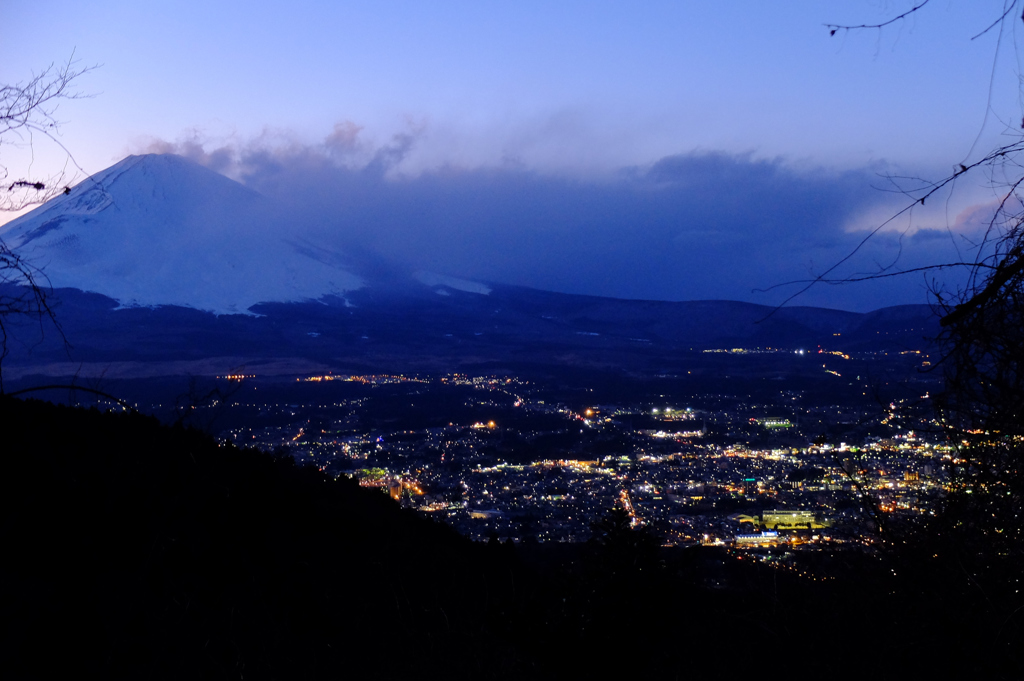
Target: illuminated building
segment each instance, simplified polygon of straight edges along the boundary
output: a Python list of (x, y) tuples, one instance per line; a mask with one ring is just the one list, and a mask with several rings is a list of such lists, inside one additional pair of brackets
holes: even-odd
[(815, 513), (811, 511), (773, 510), (775, 511), (764, 511), (762, 515), (762, 525), (767, 528), (778, 529), (819, 528), (830, 526), (830, 522), (816, 519)]
[(777, 531), (765, 531), (757, 534), (737, 534), (735, 540), (735, 544), (749, 546), (753, 545), (768, 546), (777, 544), (779, 540), (779, 535)]

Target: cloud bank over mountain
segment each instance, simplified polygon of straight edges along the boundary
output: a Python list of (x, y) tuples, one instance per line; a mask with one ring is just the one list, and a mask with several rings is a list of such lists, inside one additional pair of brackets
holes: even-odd
[[(425, 270), (474, 280), (522, 285), (557, 291), (627, 298), (671, 300), (734, 299), (775, 305), (802, 287), (779, 285), (820, 275), (859, 247), (868, 229), (906, 205), (906, 198), (879, 190), (885, 179), (869, 169), (836, 171), (751, 155), (703, 151), (667, 156), (653, 163), (588, 177), (530, 170), (511, 160), (492, 166), (464, 167), (446, 164), (424, 169), (408, 162), (426, 131), (414, 126), (380, 145), (365, 141), (357, 124), (342, 121), (318, 144), (303, 143), (284, 134), (269, 134), (247, 141), (215, 144), (196, 134), (175, 142), (153, 141), (140, 151), (176, 152), (288, 205), (297, 230), (344, 251), (367, 267)], [(915, 233), (898, 221), (871, 238), (829, 278), (852, 277), (963, 259), (954, 244), (960, 239), (937, 220), (917, 221)], [(817, 285), (793, 301), (800, 304), (867, 310), (893, 304), (926, 302), (930, 275), (917, 274), (852, 285)], [(976, 230), (984, 207), (966, 210), (955, 225)]]

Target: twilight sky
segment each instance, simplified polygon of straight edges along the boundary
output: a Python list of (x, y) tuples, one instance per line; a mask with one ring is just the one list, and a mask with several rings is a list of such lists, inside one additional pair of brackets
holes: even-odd
[[(98, 171), (133, 152), (179, 152), (289, 204), (296, 227), (370, 262), (577, 293), (676, 300), (723, 297), (775, 305), (797, 289), (756, 290), (821, 273), (851, 251), (869, 231), (907, 204), (885, 176), (942, 177), (957, 163), (979, 157), (1020, 125), (1019, 60), (1013, 39), (1024, 27), (1016, 13), (984, 36), (971, 40), (1003, 13), (1002, 0), (938, 1), (886, 29), (830, 33), (824, 24), (874, 24), (912, 7), (910, 0), (846, 2), (766, 1), (520, 2), (229, 2), (0, 1), (0, 83), (16, 82), (69, 55), (101, 67), (81, 79), (81, 89), (96, 96), (62, 106), (62, 141), (86, 174)], [(998, 193), (981, 174), (961, 180), (954, 193), (895, 221), (838, 271), (846, 275), (971, 258), (970, 242)], [(814, 287), (792, 303), (862, 310), (906, 302), (928, 302), (925, 277), (910, 276), (865, 284)], [(34, 145), (36, 168), (63, 165), (60, 149), (41, 140)], [(0, 154), (12, 172), (25, 162), (24, 151), (4, 146)]]

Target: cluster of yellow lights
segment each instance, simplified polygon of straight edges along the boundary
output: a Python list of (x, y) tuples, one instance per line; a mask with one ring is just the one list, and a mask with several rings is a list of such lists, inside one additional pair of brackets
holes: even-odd
[(696, 431), (681, 431), (673, 433), (658, 430), (660, 431), (645, 431), (652, 437), (661, 439), (668, 438), (687, 438), (702, 437), (704, 432), (698, 430)]
[(636, 526), (641, 523), (641, 521), (636, 514), (636, 512), (628, 493), (625, 489), (620, 490), (619, 501), (623, 509), (627, 512), (631, 519), (631, 525)]
[(429, 382), (423, 379), (398, 375), (371, 375), (361, 376), (339, 375), (328, 374), (326, 375), (319, 375), (296, 379), (297, 382), (312, 382), (335, 381), (357, 382), (368, 384), (414, 382), (423, 383)]
[(459, 506), (451, 504), (450, 502), (438, 501), (419, 506), (418, 510), (428, 512), (432, 512), (451, 509), (452, 508), (459, 508)]
[(600, 463), (595, 460), (591, 461), (579, 460), (542, 460), (530, 464), (530, 466), (541, 467), (565, 467), (582, 469), (596, 466)]

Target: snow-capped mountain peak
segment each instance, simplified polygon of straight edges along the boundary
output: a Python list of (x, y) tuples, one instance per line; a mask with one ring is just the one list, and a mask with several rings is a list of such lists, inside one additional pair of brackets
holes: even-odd
[(13, 250), (44, 271), (54, 287), (69, 287), (102, 293), (128, 306), (181, 305), (223, 314), (246, 313), (249, 307), (259, 302), (315, 299), (361, 288), (365, 281), (336, 264), (341, 257), (312, 257), (309, 245), (303, 245), (298, 225), (290, 224), (286, 213), (267, 198), (227, 178), (174, 154), (131, 156), (76, 185), (68, 194), (62, 195), (0, 228), (0, 238)]

